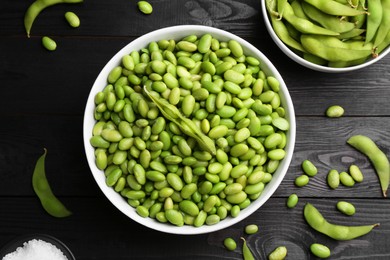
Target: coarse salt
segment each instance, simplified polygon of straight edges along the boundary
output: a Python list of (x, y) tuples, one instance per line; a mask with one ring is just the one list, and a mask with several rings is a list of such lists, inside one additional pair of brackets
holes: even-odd
[(14, 251), (4, 256), (2, 260), (69, 260), (63, 253), (63, 252), (54, 245), (48, 242), (38, 239), (33, 239), (23, 243), (23, 246), (19, 247)]

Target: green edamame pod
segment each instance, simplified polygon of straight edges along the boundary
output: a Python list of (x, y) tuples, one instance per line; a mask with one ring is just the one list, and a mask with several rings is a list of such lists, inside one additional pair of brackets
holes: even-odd
[(55, 217), (61, 218), (66, 217), (72, 214), (63, 204), (53, 193), (49, 184), (46, 177), (45, 168), (45, 159), (48, 150), (44, 149), (44, 154), (40, 156), (36, 164), (32, 177), (32, 182), (33, 188), (41, 203), (46, 212)]
[(371, 43), (364, 44), (364, 42), (355, 41), (353, 42), (343, 42), (336, 37), (328, 36), (303, 34), (301, 37), (301, 42), (304, 48), (309, 52), (319, 57), (329, 61), (351, 61), (363, 58), (370, 56), (372, 52), (373, 44)]
[(371, 0), (366, 2), (368, 2), (368, 9), (369, 15), (367, 16), (366, 31), (365, 43), (371, 42), (371, 41), (374, 37), (381, 23), (382, 17), (383, 12), (389, 11), (387, 10), (383, 10), (381, 0)]
[(317, 8), (322, 11), (328, 14), (338, 16), (354, 16), (358, 15), (363, 14), (366, 12), (364, 11), (358, 10), (351, 7), (350, 6), (339, 3), (337, 1), (331, 0), (324, 1), (320, 0), (303, 0), (306, 2)]
[(246, 240), (242, 237), (241, 238), (243, 241), (243, 245), (242, 249), (243, 253), (243, 259), (246, 260), (255, 260), (255, 259), (252, 253), (247, 244)]
[(376, 171), (379, 179), (384, 197), (387, 197), (387, 190), (389, 185), (390, 177), (390, 165), (389, 160), (384, 152), (381, 150), (379, 148), (373, 140), (367, 136), (361, 135), (354, 135), (347, 140), (347, 143), (368, 157)]
[(323, 27), (336, 32), (341, 33), (347, 32), (351, 30), (355, 27), (355, 24), (346, 20), (347, 19), (340, 19), (340, 17), (333, 15), (327, 14), (314, 7), (314, 6), (305, 2), (302, 2), (302, 7), (306, 15), (311, 19), (315, 21), (319, 24), (323, 26)]
[(317, 231), (326, 235), (336, 240), (351, 240), (358, 237), (362, 236), (368, 233), (375, 227), (380, 224), (365, 225), (359, 226), (346, 226), (333, 224), (328, 222), (316, 208), (311, 204), (307, 203), (304, 208), (304, 215), (305, 219), (310, 226)]
[(296, 16), (289, 2), (288, 1), (285, 5), (284, 11), (284, 15), (283, 17), (295, 28), (302, 33), (306, 34), (325, 35), (331, 35), (335, 36), (340, 34), (339, 33), (325, 28), (317, 25), (313, 23), (309, 20), (302, 18)]

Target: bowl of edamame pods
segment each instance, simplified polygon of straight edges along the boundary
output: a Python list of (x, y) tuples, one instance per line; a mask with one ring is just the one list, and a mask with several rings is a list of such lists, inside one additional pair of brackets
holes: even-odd
[(266, 27), (272, 39), (287, 56), (298, 63), (308, 68), (323, 72), (335, 73), (351, 71), (361, 69), (379, 61), (390, 52), (390, 5), (388, 1), (369, 0), (363, 1), (331, 0), (327, 1), (309, 0), (265, 0), (260, 2)]
[(232, 225), (242, 220), (257, 210), (271, 197), (282, 181), (290, 164), (295, 142), (295, 117), (293, 104), (287, 88), (280, 74), (267, 57), (245, 40), (231, 33), (213, 27), (193, 25), (181, 25), (160, 29), (143, 35), (122, 48), (103, 68), (93, 85), (87, 101), (84, 117), (84, 143), (87, 159), (94, 178), (105, 196), (123, 213), (138, 223), (159, 231), (176, 234), (198, 234), (216, 231)]

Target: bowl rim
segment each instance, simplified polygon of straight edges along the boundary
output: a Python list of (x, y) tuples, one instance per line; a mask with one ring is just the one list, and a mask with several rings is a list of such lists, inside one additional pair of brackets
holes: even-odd
[(270, 21), (268, 12), (266, 8), (266, 0), (261, 0), (261, 8), (263, 15), (264, 20), (267, 30), (275, 44), (281, 49), (284, 54), (294, 61), (303, 66), (320, 72), (337, 73), (349, 72), (352, 71), (359, 70), (377, 62), (387, 55), (390, 51), (390, 46), (386, 47), (378, 56), (379, 57), (371, 58), (364, 63), (348, 67), (340, 68), (334, 68), (316, 64), (308, 61), (303, 58), (292, 51), (276, 34), (273, 29), (272, 25)]
[[(291, 162), (295, 144), (296, 132), (295, 112), (291, 97), (283, 79), (275, 67), (265, 55), (251, 44), (242, 38), (224, 30), (208, 26), (200, 25), (176, 25), (155, 30), (145, 34), (137, 38), (130, 42), (121, 49), (106, 63), (93, 84), (88, 97), (84, 113), (83, 124), (83, 133), (84, 149), (91, 172), (100, 189), (111, 203), (124, 214), (134, 221), (145, 226), (155, 230), (171, 234), (192, 235), (208, 233), (220, 230), (236, 224), (250, 215), (261, 207), (273, 194), (279, 186), (287, 172), (289, 166)], [(104, 175), (95, 165), (94, 148), (90, 145), (89, 140), (92, 135), (92, 130), (95, 120), (93, 116), (94, 106), (94, 96), (98, 91), (103, 89), (107, 83), (107, 76), (109, 72), (114, 66), (119, 64), (122, 57), (126, 54), (133, 50), (139, 50), (152, 41), (156, 41), (162, 39), (179, 39), (192, 34), (201, 35), (209, 33), (220, 40), (224, 40), (233, 39), (239, 41), (243, 47), (246, 54), (254, 55), (260, 59), (262, 68), (267, 75), (271, 75), (277, 78), (280, 83), (280, 90), (281, 102), (286, 109), (286, 117), (290, 123), (290, 127), (286, 134), (288, 142), (285, 148), (286, 156), (281, 162), (270, 183), (266, 185), (262, 195), (251, 203), (248, 207), (242, 210), (236, 218), (228, 217), (214, 225), (204, 225), (200, 227), (195, 227), (187, 225), (179, 227), (165, 223), (161, 223), (148, 217), (144, 218), (138, 215), (135, 211), (113, 188), (106, 185)]]

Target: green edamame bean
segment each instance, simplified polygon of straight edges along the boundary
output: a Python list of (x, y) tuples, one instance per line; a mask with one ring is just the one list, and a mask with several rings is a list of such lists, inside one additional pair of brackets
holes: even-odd
[(331, 253), (329, 248), (326, 246), (322, 244), (316, 243), (312, 243), (310, 247), (310, 251), (316, 256), (320, 258), (326, 258), (330, 257)]
[(294, 208), (297, 204), (299, 199), (297, 195), (297, 194), (294, 193), (292, 194), (288, 197), (287, 202), (286, 204), (288, 208)]
[(32, 178), (32, 183), (34, 191), (38, 197), (40, 201), (42, 206), (46, 212), (52, 216), (59, 218), (66, 217), (72, 214), (57, 197), (53, 193), (46, 177), (45, 166), (45, 162), (47, 151), (48, 150), (44, 149), (44, 153), (38, 159), (35, 166)]
[(329, 171), (327, 177), (327, 182), (330, 188), (335, 189), (339, 186), (340, 182), (340, 176), (337, 170), (332, 169), (332, 170)]
[(310, 226), (317, 231), (326, 235), (336, 240), (350, 240), (364, 235), (368, 233), (375, 227), (380, 224), (365, 225), (359, 226), (346, 226), (333, 224), (328, 222), (316, 208), (312, 204), (308, 203), (304, 206), (304, 215), (305, 219)]
[(359, 151), (367, 156), (373, 165), (377, 173), (380, 183), (382, 190), (384, 198), (387, 196), (387, 190), (389, 185), (390, 175), (390, 165), (389, 160), (383, 151), (381, 151), (374, 141), (370, 138), (366, 136), (362, 135), (357, 135), (350, 137), (347, 141), (347, 143)]
[(344, 111), (343, 107), (342, 107), (338, 105), (333, 105), (329, 107), (328, 107), (326, 111), (326, 116), (332, 118), (340, 117), (343, 116), (344, 112)]
[(279, 246), (276, 248), (269, 254), (268, 259), (269, 260), (282, 260), (286, 258), (287, 254), (287, 247), (283, 246)]
[(80, 20), (78, 16), (73, 12), (72, 12), (69, 11), (65, 13), (65, 18), (71, 27), (75, 28), (80, 26)]
[(258, 232), (258, 226), (255, 224), (248, 224), (250, 225), (246, 225), (244, 229), (245, 233), (249, 235), (254, 234)]
[(358, 183), (362, 182), (364, 177), (360, 169), (357, 165), (350, 165), (349, 169), (349, 173), (354, 180), (356, 182), (360, 182)]
[(151, 14), (153, 12), (153, 8), (151, 4), (149, 2), (145, 1), (138, 1), (137, 5), (140, 11), (145, 14)]
[(303, 161), (301, 165), (304, 172), (306, 174), (311, 177), (315, 176), (316, 175), (318, 171), (316, 166), (309, 160), (308, 161), (307, 159)]
[(57, 46), (56, 42), (51, 38), (47, 36), (43, 36), (45, 37), (42, 37), (42, 44), (47, 50), (52, 51), (56, 50)]
[(230, 251), (234, 251), (237, 247), (237, 243), (236, 242), (233, 238), (229, 237), (224, 239), (223, 243), (226, 249)]
[(302, 176), (298, 176), (295, 180), (295, 182), (294, 182), (296, 186), (301, 187), (302, 187), (308, 184), (309, 182), (309, 177), (306, 175), (300, 175)]
[(343, 171), (344, 172), (340, 172), (339, 177), (340, 175), (340, 183), (344, 185), (344, 186), (351, 187), (355, 185), (355, 182), (351, 175), (350, 176), (347, 172)]
[(165, 211), (165, 216), (168, 221), (174, 225), (179, 226), (183, 226), (184, 224), (183, 215), (178, 211), (173, 209), (169, 209)]
[(356, 210), (353, 204), (345, 201), (340, 201), (338, 202), (337, 202), (336, 206), (339, 211), (349, 216), (354, 215)]

